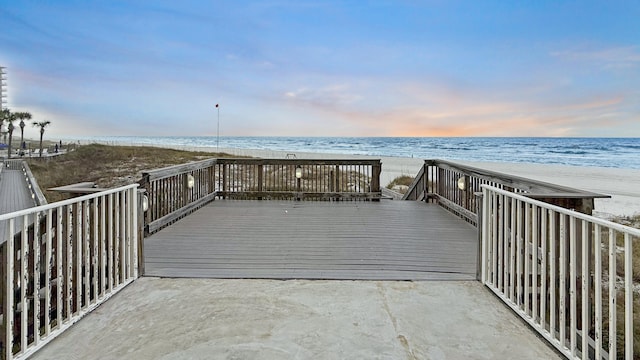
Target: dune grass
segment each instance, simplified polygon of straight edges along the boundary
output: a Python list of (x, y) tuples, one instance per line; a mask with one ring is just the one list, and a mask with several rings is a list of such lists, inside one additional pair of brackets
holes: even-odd
[[(410, 186), (415, 178), (412, 176), (406, 175), (402, 175), (395, 178), (386, 186), (388, 189), (392, 189), (394, 186), (399, 185)], [(401, 193), (403, 193), (402, 190)]]
[(140, 180), (142, 171), (216, 157), (232, 157), (231, 155), (220, 153), (197, 152), (142, 146), (114, 146), (95, 144), (77, 146), (76, 150), (60, 156), (43, 159), (29, 159), (28, 163), (34, 175), (48, 202), (58, 201), (64, 199), (66, 195), (46, 190), (50, 188), (82, 182), (95, 182), (98, 187), (109, 188), (121, 186), (134, 183)]

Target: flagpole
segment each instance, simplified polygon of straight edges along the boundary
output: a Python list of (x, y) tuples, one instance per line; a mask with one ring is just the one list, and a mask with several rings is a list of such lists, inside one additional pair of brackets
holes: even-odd
[(219, 113), (219, 104), (216, 104), (217, 114), (217, 152), (219, 149), (219, 135), (220, 123), (219, 118), (220, 120)]

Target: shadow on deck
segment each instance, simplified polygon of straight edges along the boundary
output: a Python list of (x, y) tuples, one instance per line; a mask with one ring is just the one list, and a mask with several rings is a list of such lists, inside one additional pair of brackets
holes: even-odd
[(218, 200), (146, 239), (144, 253), (146, 275), (164, 277), (255, 278), (288, 279), (414, 280), (475, 280), (478, 242), (476, 229), (438, 206), (409, 201), (355, 202), (244, 201)]

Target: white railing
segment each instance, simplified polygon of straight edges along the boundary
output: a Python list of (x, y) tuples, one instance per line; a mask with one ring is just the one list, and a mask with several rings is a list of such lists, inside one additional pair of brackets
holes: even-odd
[(138, 277), (138, 209), (137, 184), (123, 187), (12, 213), (0, 215), (0, 222), (6, 222), (6, 234), (0, 234), (2, 263), (2, 274), (0, 278), (2, 322), (0, 329), (1, 359), (25, 358), (32, 354), (76, 322), (83, 316)]
[(482, 239), (482, 282), (568, 358), (597, 359), (634, 359), (634, 336), (633, 313), (640, 305), (638, 294), (633, 292), (640, 278), (640, 270), (633, 270), (633, 245), (639, 246), (640, 230), (635, 229), (562, 208), (489, 186), (483, 186)]

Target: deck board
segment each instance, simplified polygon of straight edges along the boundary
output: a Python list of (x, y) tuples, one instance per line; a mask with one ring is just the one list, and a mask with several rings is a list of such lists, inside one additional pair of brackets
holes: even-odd
[(145, 240), (145, 271), (148, 276), (177, 277), (308, 279), (409, 280), (462, 280), (475, 279), (477, 244), (477, 232), (473, 227), (436, 205), (407, 201), (349, 202), (224, 201), (217, 200)]

